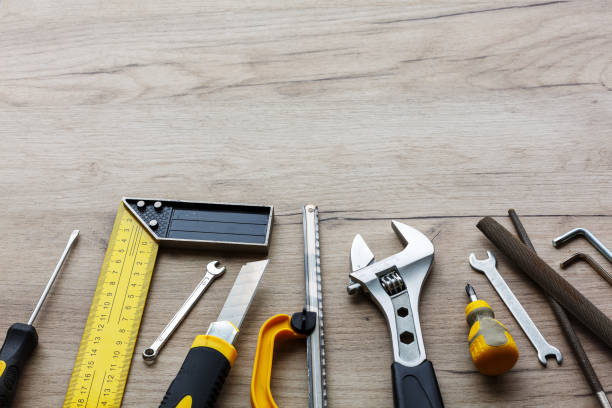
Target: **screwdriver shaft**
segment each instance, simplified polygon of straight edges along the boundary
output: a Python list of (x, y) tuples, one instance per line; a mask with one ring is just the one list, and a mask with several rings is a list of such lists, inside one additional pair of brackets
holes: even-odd
[(476, 293), (473, 287), (468, 283), (467, 283), (465, 288), (466, 292), (470, 298), (471, 301), (473, 302), (478, 300)]
[(70, 250), (76, 241), (80, 230), (74, 230), (71, 234), (67, 244), (56, 266), (54, 271), (43, 292), (28, 322), (28, 325), (32, 325), (40, 311), (41, 308), (50, 291), (50, 290), (60, 271), (65, 261)]

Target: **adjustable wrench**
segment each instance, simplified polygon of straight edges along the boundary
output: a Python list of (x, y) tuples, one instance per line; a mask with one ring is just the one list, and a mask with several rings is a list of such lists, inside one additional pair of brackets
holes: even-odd
[(349, 275), (352, 281), (347, 288), (349, 294), (357, 293), (353, 283), (360, 285), (363, 292), (369, 295), (378, 306), (385, 316), (391, 335), (394, 359), (392, 366), (394, 408), (443, 408), (443, 403), (433, 365), (426, 359), (419, 319), (418, 303), (422, 286), (429, 273), (433, 261), (434, 247), (430, 240), (418, 230), (396, 221), (392, 221), (392, 226), (398, 237), (406, 246), (402, 251), (379, 262), (374, 262), (374, 257), (360, 234), (354, 238), (351, 250), (351, 263), (352, 271)]
[(552, 356), (556, 358), (558, 364), (562, 363), (562, 354), (558, 349), (547, 342), (532, 320), (496, 269), (496, 257), (491, 251), (487, 251), (488, 258), (483, 260), (477, 259), (474, 253), (470, 254), (469, 259), (470, 265), (477, 271), (484, 273), (496, 291), (508, 308), (536, 350), (538, 355), (538, 359), (543, 366), (547, 366), (547, 357)]

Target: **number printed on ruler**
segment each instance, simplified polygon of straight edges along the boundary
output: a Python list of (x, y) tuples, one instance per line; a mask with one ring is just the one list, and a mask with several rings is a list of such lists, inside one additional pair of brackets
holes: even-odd
[(158, 248), (158, 244), (121, 203), (115, 222), (82, 339), (63, 408), (88, 408), (93, 407), (116, 408), (120, 407), (143, 311)]

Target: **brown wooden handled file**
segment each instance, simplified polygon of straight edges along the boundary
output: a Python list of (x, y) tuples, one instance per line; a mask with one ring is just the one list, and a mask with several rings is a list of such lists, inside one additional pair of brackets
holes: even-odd
[(555, 271), (532, 250), (519, 240), (505, 228), (488, 216), (478, 222), (477, 226), (490, 241), (545, 291), (605, 343), (612, 348), (612, 321), (567, 281)]

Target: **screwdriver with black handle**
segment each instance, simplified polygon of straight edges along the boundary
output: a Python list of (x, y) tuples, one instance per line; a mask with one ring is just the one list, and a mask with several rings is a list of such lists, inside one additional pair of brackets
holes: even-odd
[(0, 350), (0, 408), (7, 408), (11, 407), (16, 391), (19, 379), (26, 363), (32, 354), (38, 343), (38, 335), (33, 324), (45, 300), (65, 261), (70, 250), (78, 237), (79, 231), (75, 229), (71, 234), (68, 242), (57, 264), (55, 269), (42, 294), (27, 324), (21, 323), (15, 323), (8, 329), (3, 346)]

